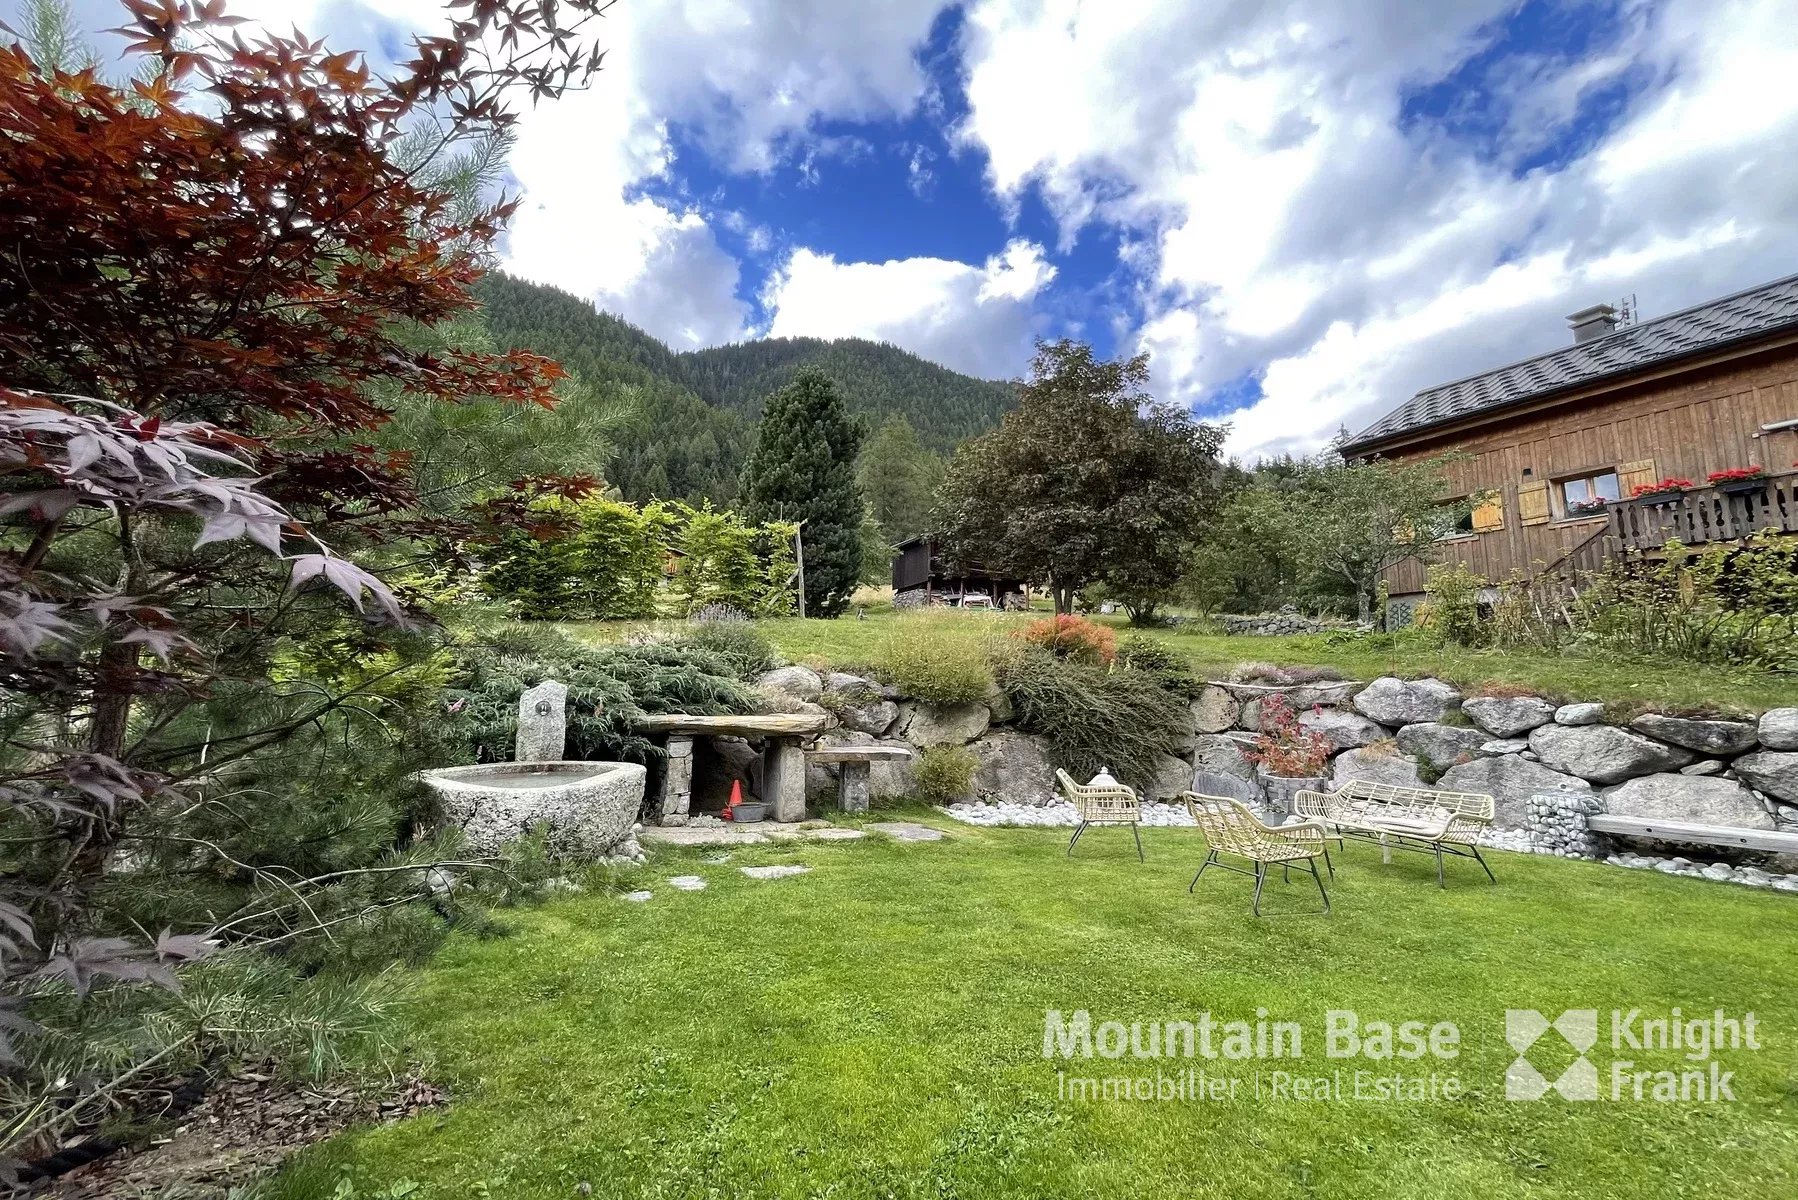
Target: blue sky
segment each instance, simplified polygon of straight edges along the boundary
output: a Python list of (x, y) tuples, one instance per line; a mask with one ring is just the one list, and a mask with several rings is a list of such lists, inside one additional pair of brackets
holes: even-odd
[[(608, 67), (591, 90), (527, 113), (511, 167), (524, 202), (505, 247), (509, 269), (590, 298), (681, 348), (782, 334), (882, 337), (958, 369), (998, 378), (1021, 372), (1035, 336), (1082, 336), (1109, 354), (1149, 353), (1157, 396), (1231, 425), (1230, 450), (1243, 456), (1317, 447), (1340, 427), (1364, 425), (1417, 389), (1565, 343), (1565, 313), (1633, 292), (1647, 317), (1798, 270), (1798, 89), (1791, 0), (1021, 0), (621, 0), (603, 24)], [(232, 10), (380, 52), (443, 20), (434, 0), (237, 0)], [(95, 28), (115, 23), (106, 0), (75, 0)]]

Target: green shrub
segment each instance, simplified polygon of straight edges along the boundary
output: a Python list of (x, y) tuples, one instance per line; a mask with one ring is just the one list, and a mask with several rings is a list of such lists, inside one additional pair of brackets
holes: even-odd
[(730, 664), (736, 677), (746, 680), (773, 668), (778, 661), (771, 643), (750, 620), (742, 617), (713, 616), (706, 619), (692, 621), (690, 629), (677, 640), (715, 654)]
[(1074, 774), (1085, 777), (1106, 766), (1122, 781), (1140, 787), (1152, 780), (1161, 756), (1174, 754), (1183, 727), (1190, 728), (1185, 698), (1164, 688), (1147, 672), (1108, 670), (1033, 649), (1000, 659), (997, 681), (1013, 705), (1019, 728), (1048, 737), (1054, 745), (1056, 760)]
[(648, 761), (655, 753), (650, 743), (635, 731), (636, 722), (647, 713), (672, 712), (711, 714), (754, 711), (755, 699), (739, 680), (730, 661), (714, 651), (673, 641), (591, 647), (553, 629), (513, 627), (497, 630), (455, 651), (456, 671), (446, 692), (447, 729), (456, 747), (451, 761), (509, 761), (513, 755), (518, 697), (527, 689), (551, 677), (567, 686), (567, 758), (586, 760)]
[(1135, 634), (1121, 640), (1118, 651), (1117, 666), (1146, 674), (1167, 690), (1190, 699), (1196, 698), (1205, 685), (1195, 673), (1185, 657), (1156, 638)]
[(950, 704), (978, 701), (989, 693), (995, 680), (989, 661), (991, 632), (977, 623), (984, 619), (968, 614), (920, 614), (899, 619), (877, 648), (873, 669), (880, 678), (896, 687), (907, 697), (931, 703)]
[(970, 797), (972, 793), (972, 777), (979, 763), (972, 751), (962, 746), (939, 746), (925, 749), (920, 753), (913, 769), (914, 787), (918, 797), (932, 804), (946, 804)]

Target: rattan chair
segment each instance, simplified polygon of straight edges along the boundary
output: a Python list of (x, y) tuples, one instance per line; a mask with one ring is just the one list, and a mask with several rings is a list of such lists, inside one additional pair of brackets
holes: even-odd
[(1070, 857), (1074, 846), (1090, 825), (1130, 825), (1140, 861), (1144, 861), (1139, 829), (1141, 813), (1139, 799), (1135, 791), (1123, 784), (1090, 785), (1078, 783), (1062, 769), (1057, 769), (1056, 774), (1059, 785), (1075, 809), (1079, 822), (1066, 850)]
[(1478, 835), (1494, 820), (1495, 802), (1492, 796), (1480, 793), (1442, 791), (1352, 779), (1330, 794), (1301, 789), (1293, 799), (1296, 812), (1325, 826), (1340, 845), (1343, 836), (1376, 843), (1385, 851), (1400, 849), (1434, 854), (1439, 887), (1445, 887), (1444, 856), (1470, 858), (1479, 864), (1492, 882), (1497, 883), (1477, 844)]
[[(1321, 875), (1316, 870), (1317, 860), (1323, 856), (1329, 869), (1324, 843), (1327, 833), (1320, 823), (1307, 821), (1277, 827), (1264, 824), (1251, 811), (1235, 800), (1188, 792), (1181, 796), (1208, 844), (1208, 854), (1189, 886), (1190, 893), (1208, 868), (1215, 865), (1221, 869), (1251, 876), (1256, 880), (1251, 909), (1256, 917), (1262, 916), (1259, 906), (1269, 865), (1281, 865), (1284, 882), (1290, 882), (1290, 866), (1297, 862), (1310, 870), (1323, 902), (1323, 916), (1331, 912), (1331, 903)], [(1249, 860), (1254, 866), (1251, 871), (1221, 862), (1221, 854)]]

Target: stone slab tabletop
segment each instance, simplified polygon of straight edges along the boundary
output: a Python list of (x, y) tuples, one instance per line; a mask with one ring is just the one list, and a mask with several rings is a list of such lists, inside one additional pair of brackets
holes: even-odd
[(870, 762), (874, 761), (909, 760), (915, 753), (907, 747), (883, 746), (863, 746), (847, 745), (823, 747), (807, 752), (807, 759), (816, 763)]
[(828, 713), (791, 713), (703, 715), (669, 713), (648, 715), (637, 723), (638, 730), (648, 733), (688, 734), (752, 738), (769, 737), (815, 737), (837, 726), (837, 720)]

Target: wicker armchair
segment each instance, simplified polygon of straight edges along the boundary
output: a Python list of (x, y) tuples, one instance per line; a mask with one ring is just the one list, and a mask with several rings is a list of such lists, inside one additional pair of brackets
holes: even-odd
[[(1269, 865), (1280, 864), (1284, 882), (1290, 882), (1290, 865), (1297, 863), (1310, 870), (1323, 902), (1323, 916), (1331, 912), (1331, 902), (1315, 864), (1321, 856), (1329, 867), (1324, 845), (1327, 833), (1321, 824), (1310, 821), (1275, 827), (1264, 824), (1247, 808), (1235, 800), (1185, 792), (1182, 798), (1208, 844), (1208, 854), (1189, 886), (1190, 893), (1209, 866), (1216, 866), (1224, 870), (1251, 876), (1256, 880), (1251, 910), (1258, 918), (1261, 914), (1259, 906)], [(1252, 870), (1226, 864), (1219, 857), (1226, 854), (1250, 861)]]
[(1351, 779), (1332, 793), (1301, 790), (1294, 798), (1295, 811), (1325, 826), (1340, 845), (1344, 837), (1379, 843), (1389, 860), (1392, 848), (1434, 854), (1439, 888), (1445, 886), (1443, 857), (1473, 858), (1493, 882), (1497, 881), (1479, 851), (1477, 837), (1494, 819), (1495, 799), (1487, 794), (1441, 791)]
[(1139, 799), (1135, 791), (1122, 784), (1096, 786), (1077, 782), (1062, 769), (1056, 769), (1058, 784), (1075, 809), (1079, 822), (1066, 850), (1070, 857), (1074, 846), (1090, 825), (1130, 825), (1140, 861), (1144, 861), (1139, 829), (1141, 813)]

